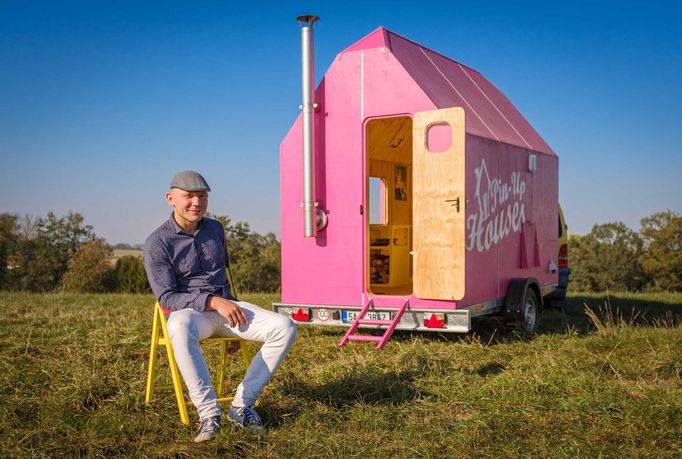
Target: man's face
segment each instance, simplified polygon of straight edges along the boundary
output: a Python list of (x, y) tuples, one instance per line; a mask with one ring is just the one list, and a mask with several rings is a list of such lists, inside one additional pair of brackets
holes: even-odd
[(208, 192), (204, 191), (187, 191), (174, 187), (171, 191), (166, 193), (167, 202), (174, 208), (175, 216), (179, 224), (187, 224), (192, 225), (199, 222), (207, 210), (208, 202)]

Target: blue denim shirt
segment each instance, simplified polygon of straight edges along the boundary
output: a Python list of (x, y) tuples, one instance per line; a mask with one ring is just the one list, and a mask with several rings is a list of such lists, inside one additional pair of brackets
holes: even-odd
[(145, 240), (143, 260), (150, 286), (160, 304), (166, 309), (172, 311), (190, 308), (199, 311), (203, 311), (209, 295), (220, 296), (234, 301), (226, 275), (227, 250), (223, 226), (219, 221), (203, 217), (194, 234), (185, 234), (172, 216)]

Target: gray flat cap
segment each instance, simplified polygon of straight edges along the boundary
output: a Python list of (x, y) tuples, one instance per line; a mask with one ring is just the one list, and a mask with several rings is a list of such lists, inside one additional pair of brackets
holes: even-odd
[(171, 188), (178, 188), (187, 191), (211, 191), (211, 190), (205, 179), (198, 173), (194, 171), (183, 171), (177, 173), (173, 178), (171, 182)]

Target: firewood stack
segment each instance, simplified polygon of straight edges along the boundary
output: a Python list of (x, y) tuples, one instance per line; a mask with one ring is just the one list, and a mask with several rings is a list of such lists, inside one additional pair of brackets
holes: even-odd
[(371, 254), (370, 265), (370, 284), (388, 284), (389, 280), (389, 271), (390, 261), (388, 255), (375, 254)]

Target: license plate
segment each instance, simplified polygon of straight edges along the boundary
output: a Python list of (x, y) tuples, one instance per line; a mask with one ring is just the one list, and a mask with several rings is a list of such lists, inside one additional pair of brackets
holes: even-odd
[[(371, 311), (366, 313), (363, 319), (374, 320), (390, 320), (390, 312), (379, 312)], [(359, 314), (359, 311), (350, 311), (342, 310), (342, 321), (345, 323), (350, 323), (354, 322)]]

